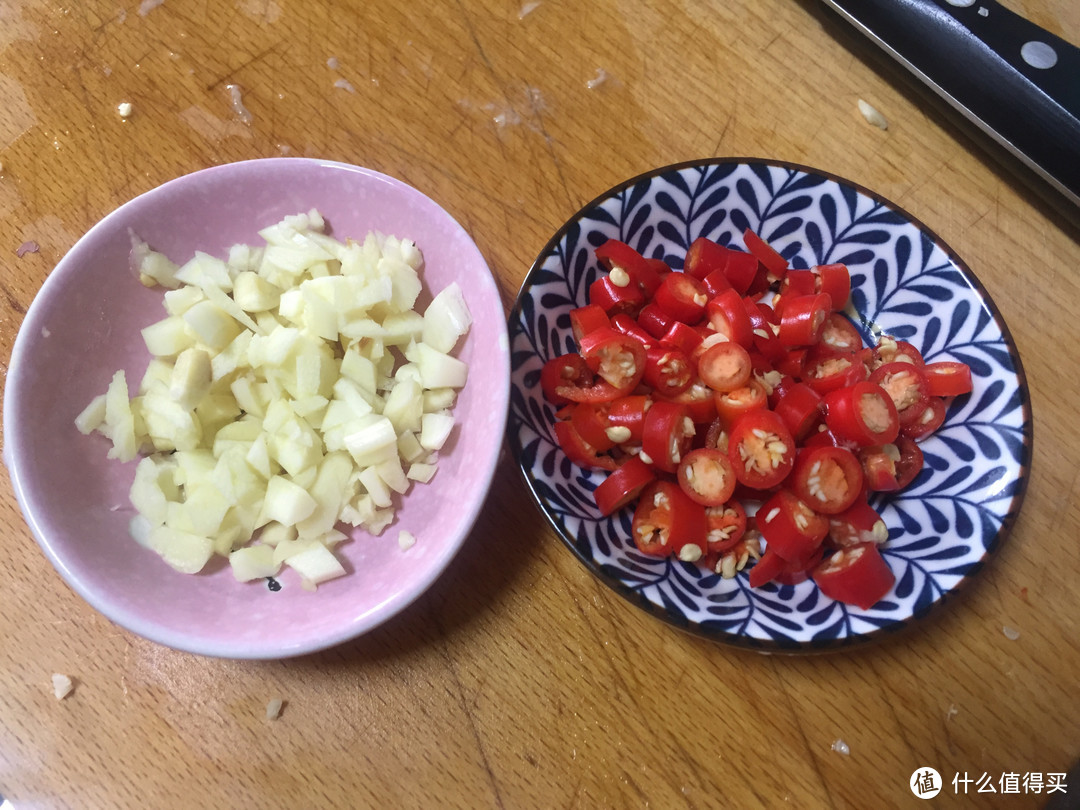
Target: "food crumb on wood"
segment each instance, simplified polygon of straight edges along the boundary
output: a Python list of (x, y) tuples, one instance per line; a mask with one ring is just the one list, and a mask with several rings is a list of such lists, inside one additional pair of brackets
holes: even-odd
[(597, 68), (595, 76), (587, 81), (585, 82), (587, 89), (593, 90), (607, 80), (608, 75), (603, 68)]
[(117, 112), (122, 119), (127, 119), (132, 115), (133, 109), (133, 105), (129, 102), (124, 102), (118, 103)]
[(946, 713), (946, 720), (949, 721), (958, 714), (958, 710), (954, 703), (950, 705)]
[(831, 748), (834, 751), (842, 755), (846, 756), (850, 754), (850, 749), (847, 743), (843, 740), (838, 738), (832, 743)]
[(38, 253), (40, 249), (40, 245), (35, 241), (29, 240), (24, 242), (17, 248), (16, 253), (17, 257), (21, 258), (29, 253)]
[(858, 99), (858, 107), (860, 112), (867, 121), (873, 125), (883, 130), (887, 130), (888, 123), (884, 116), (875, 108), (867, 102), (862, 99)]
[(412, 547), (416, 542), (415, 536), (408, 531), (402, 530), (398, 536), (398, 543), (401, 550), (405, 551)]
[(265, 716), (268, 721), (273, 721), (279, 719), (285, 702), (281, 699), (276, 697), (269, 700), (266, 706)]
[(335, 81), (333, 86), (338, 89), (343, 89), (351, 93), (355, 93), (355, 88), (350, 82), (342, 78), (340, 78)]
[(1003, 628), (1003, 633), (1007, 639), (1014, 641), (1020, 637), (1020, 631), (1006, 624)]
[(144, 17), (150, 13), (154, 9), (164, 4), (164, 0), (142, 0), (139, 7), (138, 12), (139, 15)]
[(519, 20), (523, 19), (540, 5), (540, 2), (528, 2), (523, 4), (519, 12), (518, 17)]
[(73, 691), (74, 687), (73, 681), (69, 676), (59, 673), (53, 673), (52, 678), (53, 691), (57, 700), (62, 700), (68, 696)]
[(253, 120), (253, 116), (243, 103), (242, 88), (236, 84), (227, 84), (226, 89), (230, 98), (230, 105), (234, 113), (240, 121), (246, 125), (250, 126)]

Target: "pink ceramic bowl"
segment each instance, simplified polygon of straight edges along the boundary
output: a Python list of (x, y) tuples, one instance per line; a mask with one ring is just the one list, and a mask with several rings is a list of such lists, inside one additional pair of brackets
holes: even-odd
[[(491, 483), (503, 440), (509, 392), (509, 363), (505, 317), (498, 288), (482, 255), (463, 228), (432, 200), (400, 181), (360, 167), (309, 159), (263, 159), (210, 168), (176, 179), (131, 201), (103, 219), (80, 240), (50, 274), (28, 312), (16, 340), (5, 390), (4, 455), (21, 509), (42, 549), (67, 583), (109, 619), (138, 634), (171, 647), (210, 656), (263, 659), (293, 656), (319, 650), (361, 635), (409, 606), (444, 570), (470, 532)], [(141, 378), (149, 357), (138, 330), (164, 316), (161, 290), (142, 287), (129, 265), (130, 229), (178, 263), (198, 249), (223, 257), (233, 243), (258, 244), (258, 229), (314, 207), (322, 212), (337, 238), (362, 237), (371, 230), (414, 239), (425, 255), (424, 288), (432, 294), (456, 279), (465, 293), (475, 323), (457, 355), (469, 364), (469, 380), (453, 410), (459, 423), (431, 483), (414, 487), (403, 500), (394, 524), (377, 538), (359, 531), (338, 549), (349, 574), (305, 592), (291, 571), (282, 571), (282, 590), (270, 591), (265, 582), (237, 583), (221, 557), (198, 576), (179, 574), (128, 536), (128, 522), (134, 513), (127, 497), (135, 466), (106, 460), (108, 441), (99, 435), (82, 436), (72, 421), (93, 396), (104, 391), (115, 369), (124, 368), (131, 386)], [(416, 536), (416, 545), (403, 552), (396, 541), (400, 529)]]

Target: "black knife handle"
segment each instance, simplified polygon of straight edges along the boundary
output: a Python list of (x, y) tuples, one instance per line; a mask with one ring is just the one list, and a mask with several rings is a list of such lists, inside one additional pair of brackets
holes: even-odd
[(991, 0), (825, 0), (831, 6), (887, 50), (965, 116), (1005, 146), (1073, 202), (1080, 206), (1080, 49)]

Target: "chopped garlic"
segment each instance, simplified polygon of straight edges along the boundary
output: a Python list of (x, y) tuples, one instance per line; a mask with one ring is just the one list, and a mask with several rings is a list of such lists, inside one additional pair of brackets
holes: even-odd
[(438, 454), (456, 429), (452, 409), (467, 378), (467, 365), (451, 353), (473, 324), (462, 290), (453, 282), (437, 294), (422, 314), (414, 308), (421, 292), (422, 254), (411, 240), (371, 233), (361, 242), (341, 242), (326, 234), (324, 218), (315, 210), (286, 218), (260, 231), (264, 246), (233, 245), (224, 260), (199, 251), (179, 266), (132, 235), (133, 255), (142, 284), (165, 287), (166, 317), (141, 331), (152, 358), (133, 396), (123, 371), (75, 417), (80, 433), (99, 432), (112, 441), (111, 457), (131, 462), (141, 455), (129, 496), (138, 513), (130, 523), (132, 536), (180, 572), (196, 573), (215, 555), (227, 556), (237, 581), (260, 581), (276, 575), (283, 564), (295, 570), (305, 590), (347, 573), (332, 549), (346, 537), (333, 527), (342, 521), (377, 536), (394, 520), (395, 499), (434, 476)]
[(868, 122), (877, 127), (883, 130), (887, 130), (888, 123), (884, 116), (875, 108), (860, 98), (857, 103), (859, 111)]
[(122, 119), (126, 119), (130, 117), (133, 111), (133, 105), (129, 102), (121, 102), (117, 108), (117, 112)]
[(268, 721), (273, 721), (279, 719), (284, 704), (282, 699), (275, 697), (268, 701), (265, 712), (265, 716)]
[(69, 676), (58, 673), (52, 674), (52, 683), (54, 694), (57, 700), (62, 700), (68, 696), (74, 689), (74, 685), (72, 680)]
[(412, 547), (416, 542), (416, 537), (407, 531), (403, 530), (398, 534), (398, 543), (400, 548), (404, 551)]

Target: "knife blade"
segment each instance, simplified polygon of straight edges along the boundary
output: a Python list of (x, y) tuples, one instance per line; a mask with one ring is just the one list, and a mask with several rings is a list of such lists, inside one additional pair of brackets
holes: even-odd
[(945, 101), (1009, 151), (1073, 203), (1080, 206), (1080, 49), (991, 0), (823, 0), (826, 4), (892, 56)]

